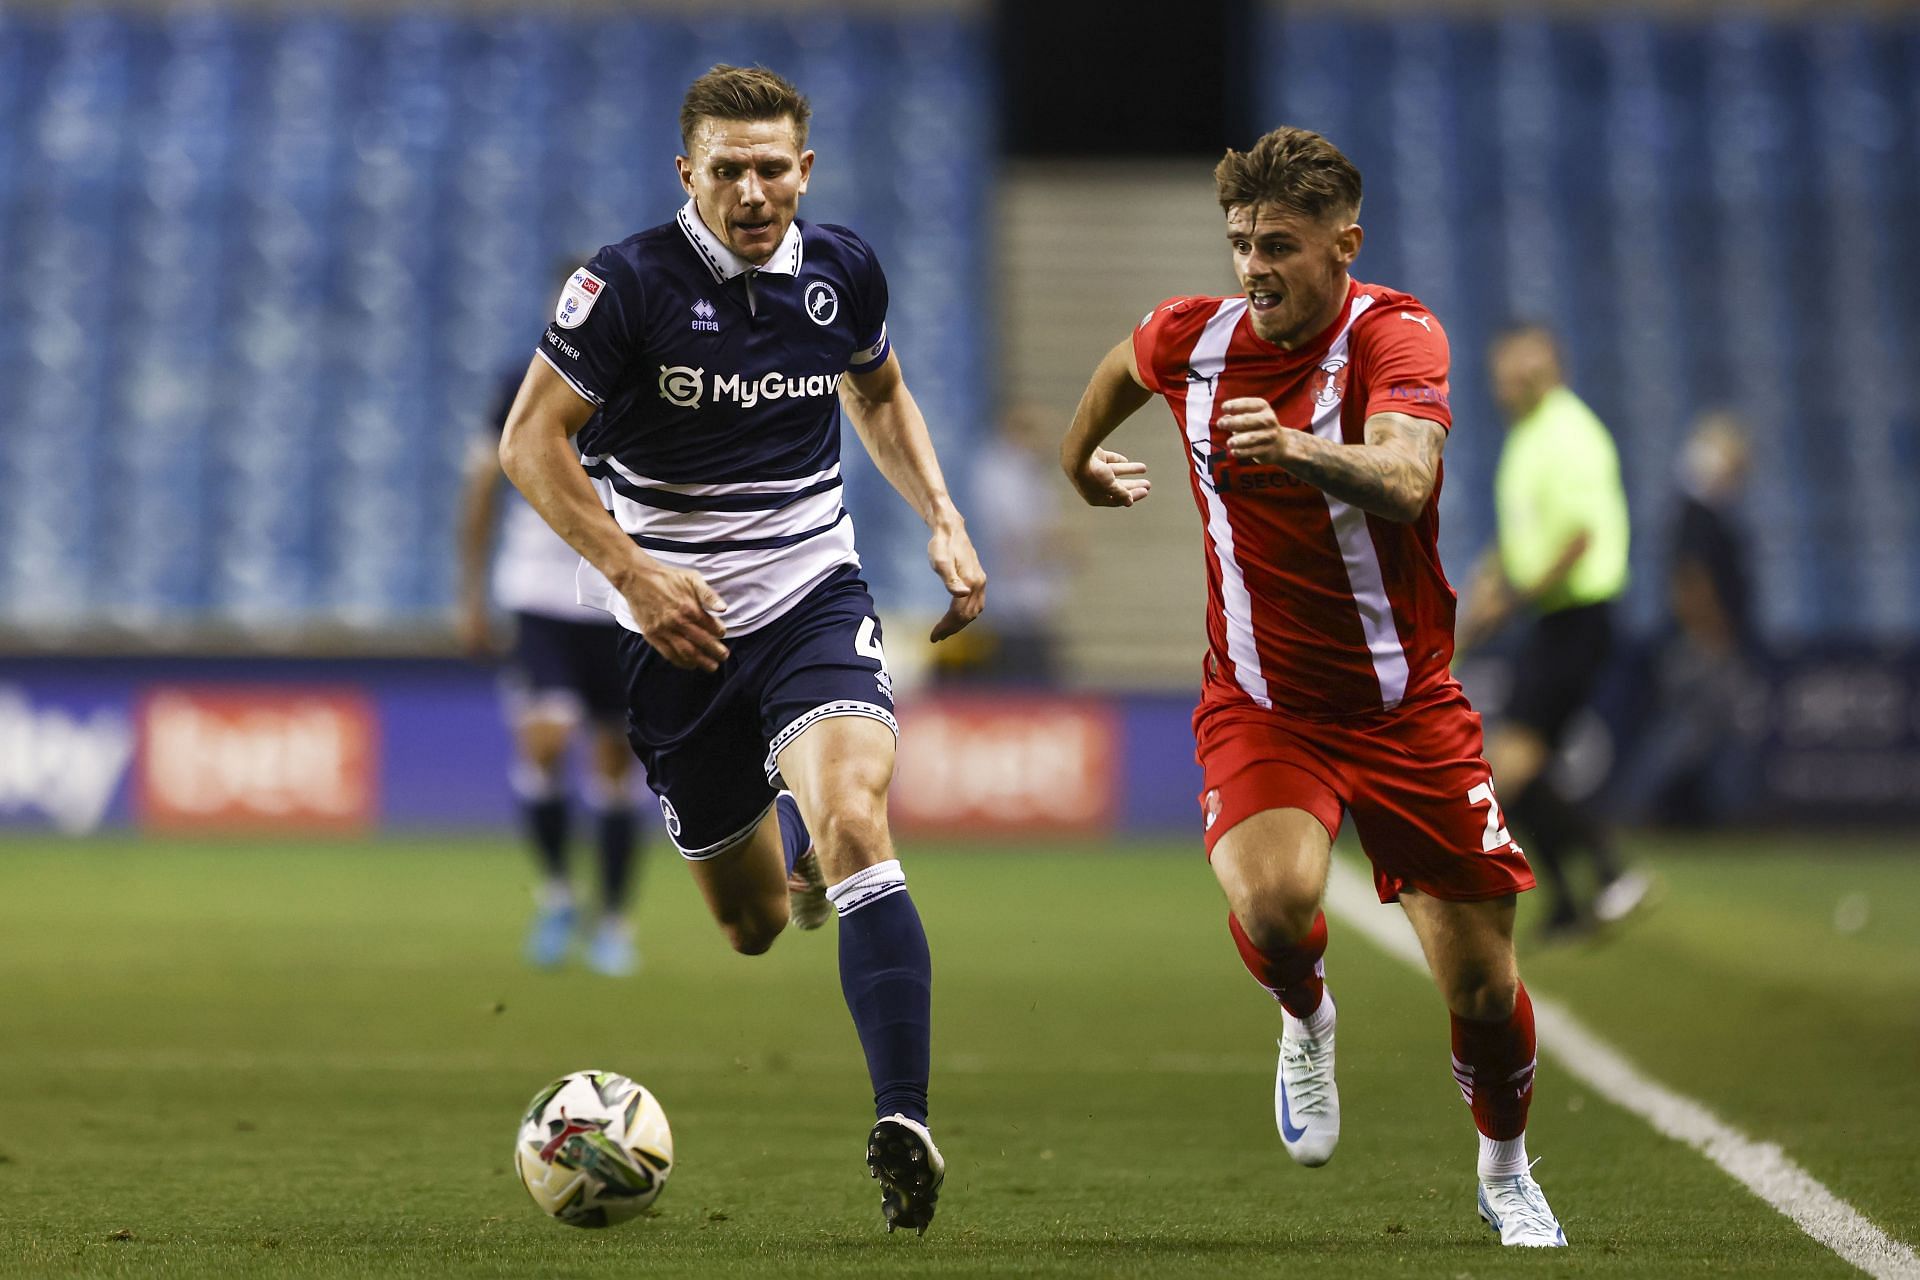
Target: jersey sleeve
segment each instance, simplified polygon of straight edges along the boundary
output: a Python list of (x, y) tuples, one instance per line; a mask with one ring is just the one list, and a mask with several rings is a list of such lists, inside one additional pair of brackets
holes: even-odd
[(1449, 342), (1439, 321), (1420, 304), (1410, 301), (1392, 303), (1373, 315), (1355, 334), (1354, 345), (1365, 381), (1364, 416), (1391, 411), (1435, 422), (1451, 430)]
[(638, 349), (643, 328), (643, 296), (638, 276), (617, 249), (607, 246), (568, 279), (556, 303), (554, 314), (536, 350), (583, 398), (598, 407), (617, 393)]
[(1135, 365), (1147, 389), (1162, 396), (1168, 395), (1170, 388), (1185, 381), (1186, 355), (1193, 345), (1188, 316), (1193, 298), (1174, 298), (1159, 304), (1140, 321), (1132, 335)]
[(849, 371), (858, 374), (870, 372), (885, 362), (891, 350), (886, 325), (886, 319), (890, 298), (885, 274), (872, 247), (854, 232), (843, 231), (857, 250), (852, 274), (855, 293), (852, 310), (855, 323), (855, 348), (849, 355)]

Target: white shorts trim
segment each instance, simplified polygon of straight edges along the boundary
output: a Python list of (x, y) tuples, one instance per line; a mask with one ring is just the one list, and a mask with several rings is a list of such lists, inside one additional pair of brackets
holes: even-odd
[(770, 745), (763, 768), (769, 783), (777, 787), (784, 787), (784, 781), (780, 776), (777, 760), (781, 750), (803, 731), (820, 720), (844, 716), (854, 716), (875, 719), (885, 724), (898, 740), (899, 728), (893, 713), (886, 708), (874, 703), (849, 700), (841, 700), (820, 705), (796, 718), (777, 734)]
[(668, 834), (682, 858), (688, 861), (706, 861), (720, 856), (730, 851), (752, 836), (766, 816), (774, 807), (775, 801), (770, 801), (750, 823), (741, 829), (717, 842), (700, 848), (690, 849), (680, 844), (679, 839), (669, 830)]
[(509, 671), (500, 678), (498, 687), (506, 719), (517, 730), (534, 720), (564, 724), (570, 728), (576, 727), (588, 719), (585, 701), (574, 689), (553, 686), (534, 688), (520, 671)]

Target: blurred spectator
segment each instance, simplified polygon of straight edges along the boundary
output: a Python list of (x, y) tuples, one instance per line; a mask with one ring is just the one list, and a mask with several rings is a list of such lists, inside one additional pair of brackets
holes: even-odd
[(992, 611), (981, 619), (985, 629), (964, 666), (951, 674), (1022, 684), (1049, 684), (1058, 674), (1054, 619), (1074, 557), (1071, 539), (1063, 517), (1063, 494), (1056, 477), (1056, 415), (1035, 404), (1016, 404), (1005, 412), (994, 438), (984, 446), (973, 467), (974, 494), (984, 561), (991, 574)]
[(1650, 724), (1626, 765), (1620, 791), (1623, 807), (1635, 817), (1664, 825), (1707, 826), (1723, 820), (1743, 793), (1751, 770), (1751, 751), (1738, 714), (1760, 652), (1754, 620), (1749, 538), (1736, 513), (1752, 461), (1745, 431), (1732, 415), (1717, 411), (1701, 417), (1681, 454), (1679, 511), (1673, 532), (1666, 586), (1672, 620), (1659, 642), (1655, 662), (1657, 697)]
[[(580, 920), (568, 867), (572, 817), (567, 761), (575, 737), (586, 736), (592, 749), (585, 794), (593, 819), (601, 911), (582, 939), (588, 967), (613, 977), (631, 974), (640, 964), (629, 913), (640, 837), (631, 791), (635, 760), (626, 738), (627, 693), (616, 653), (620, 628), (608, 614), (576, 602), (575, 574), (580, 558), (517, 493), (510, 492), (498, 456), (499, 437), (521, 381), (517, 370), (501, 387), (483, 437), (475, 442), (465, 474), (459, 529), (461, 576), (460, 639), (470, 656), (490, 656), (494, 651), (489, 601), (511, 613), (514, 635), (501, 685), (516, 750), (510, 779), (543, 880), (525, 947), (528, 962), (543, 968), (561, 964), (573, 948)], [(494, 534), (504, 524), (498, 555), (493, 554)]]
[[(1551, 898), (1542, 936), (1552, 937), (1625, 916), (1645, 899), (1648, 877), (1622, 867), (1606, 824), (1588, 801), (1565, 793), (1550, 769), (1576, 717), (1588, 706), (1614, 648), (1613, 604), (1627, 584), (1629, 525), (1617, 454), (1611, 434), (1583, 401), (1564, 385), (1556, 340), (1546, 328), (1525, 324), (1497, 336), (1489, 354), (1494, 394), (1508, 428), (1496, 475), (1497, 547), (1483, 560), (1461, 613), (1459, 650), (1480, 644), (1522, 611), (1530, 618), (1505, 713), (1488, 740), (1488, 761), (1530, 858)], [(1569, 863), (1582, 856), (1594, 872), (1592, 897), (1585, 900), (1569, 875)]]

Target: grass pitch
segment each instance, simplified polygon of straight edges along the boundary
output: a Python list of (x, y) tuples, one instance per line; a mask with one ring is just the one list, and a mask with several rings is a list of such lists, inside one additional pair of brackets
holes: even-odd
[[(1708, 1163), (1542, 1065), (1529, 1144), (1574, 1248), (1547, 1256), (1503, 1252), (1473, 1214), (1473, 1129), (1447, 1069), (1447, 1019), (1426, 981), (1336, 924), (1328, 975), (1341, 999), (1342, 1149), (1325, 1170), (1294, 1168), (1273, 1133), (1271, 1091), (1277, 1013), (1239, 969), (1206, 868), (1187, 845), (1064, 852), (909, 847), (905, 855), (936, 954), (935, 1127), (952, 1172), (928, 1237), (887, 1237), (860, 1157), (871, 1111), (860, 1054), (838, 992), (832, 932), (788, 936), (758, 960), (729, 954), (673, 857), (654, 854), (643, 884), (643, 974), (629, 981), (529, 972), (518, 961), (530, 873), (515, 843), (491, 837), (349, 844), (8, 841), (0, 857), (0, 1274), (30, 1276), (1100, 1275), (1164, 1276), (1850, 1275), (1854, 1272)], [(1530, 986), (1559, 996), (1651, 1073), (1788, 1153), (1895, 1237), (1920, 1242), (1920, 870), (1910, 848), (1774, 841), (1647, 849), (1668, 882), (1663, 904), (1610, 942), (1523, 957)], [(509, 1170), (509, 1146), (523, 1104), (550, 1077), (591, 1065), (633, 1074), (660, 1095), (674, 1126), (679, 1163), (653, 1217), (602, 1233), (571, 1230), (539, 1216)]]

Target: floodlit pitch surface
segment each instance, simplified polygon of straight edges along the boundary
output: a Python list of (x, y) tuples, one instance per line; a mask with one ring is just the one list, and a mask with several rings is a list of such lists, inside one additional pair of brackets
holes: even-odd
[[(1274, 1011), (1237, 966), (1216, 892), (1193, 846), (1042, 851), (908, 846), (911, 882), (930, 929), (936, 962), (935, 1129), (952, 1168), (937, 1224), (925, 1239), (886, 1236), (860, 1157), (869, 1114), (861, 1059), (837, 988), (833, 933), (791, 934), (758, 960), (729, 954), (673, 857), (656, 854), (644, 870), (643, 974), (631, 981), (527, 972), (518, 959), (530, 875), (513, 842), (492, 836), (347, 845), (7, 840), (0, 855), (0, 1274), (42, 1276), (1153, 1275), (1859, 1275), (1712, 1164), (1543, 1063), (1529, 1139), (1574, 1249), (1552, 1258), (1504, 1253), (1473, 1214), (1473, 1130), (1447, 1068), (1447, 1020), (1425, 980), (1337, 921), (1328, 972), (1341, 1003), (1342, 1148), (1324, 1170), (1294, 1168), (1272, 1129)], [(1645, 847), (1667, 880), (1663, 902), (1608, 943), (1525, 955), (1528, 977), (1646, 1071), (1757, 1140), (1777, 1142), (1816, 1179), (1898, 1241), (1920, 1242), (1920, 860), (1907, 842), (1764, 839)], [(539, 1216), (509, 1171), (509, 1145), (521, 1107), (544, 1080), (584, 1066), (628, 1072), (658, 1092), (673, 1122), (680, 1164), (652, 1217), (606, 1232), (573, 1231)]]

